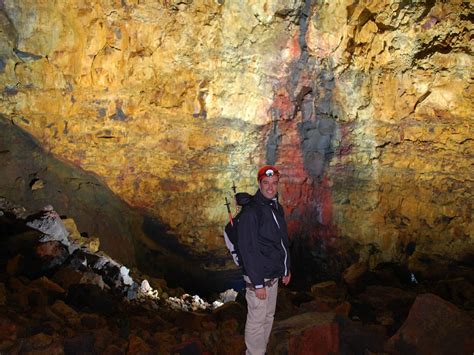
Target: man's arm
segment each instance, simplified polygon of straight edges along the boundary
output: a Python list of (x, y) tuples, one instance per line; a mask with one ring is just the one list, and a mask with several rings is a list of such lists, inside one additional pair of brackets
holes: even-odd
[(256, 215), (250, 210), (244, 210), (239, 220), (238, 229), (238, 247), (244, 268), (253, 285), (257, 288), (264, 288), (263, 267), (261, 263), (261, 257), (257, 242), (258, 234), (258, 223)]

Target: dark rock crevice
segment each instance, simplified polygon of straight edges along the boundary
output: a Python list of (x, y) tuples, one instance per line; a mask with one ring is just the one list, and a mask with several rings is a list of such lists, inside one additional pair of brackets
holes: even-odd
[[(0, 178), (4, 182), (0, 187), (0, 195), (20, 205), (27, 206), (30, 213), (50, 204), (60, 213), (74, 218), (80, 231), (92, 236), (100, 236), (101, 248), (110, 255), (130, 267), (137, 266), (151, 275), (156, 275), (168, 279), (172, 285), (186, 288), (190, 292), (200, 292), (205, 295), (224, 290), (232, 283), (237, 281), (233, 271), (212, 271), (205, 268), (205, 255), (198, 255), (191, 249), (180, 244), (175, 235), (170, 234), (169, 227), (133, 208), (120, 199), (96, 176), (59, 160), (43, 150), (32, 137), (3, 117), (0, 117), (0, 149), (3, 153), (3, 165), (0, 171)], [(226, 262), (214, 256), (213, 263)]]

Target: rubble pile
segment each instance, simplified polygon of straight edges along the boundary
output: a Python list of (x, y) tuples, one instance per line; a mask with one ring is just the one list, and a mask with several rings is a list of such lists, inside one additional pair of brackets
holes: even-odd
[[(88, 237), (79, 235), (69, 219), (61, 218), (51, 206), (32, 216), (25, 216), (25, 210), (0, 199), (0, 330), (0, 353), (14, 354), (23, 353), (71, 354), (84, 353), (121, 354), (169, 354), (182, 353), (205, 354), (241, 354), (245, 351), (244, 334), (246, 307), (236, 291), (228, 290), (216, 296), (216, 300), (210, 303), (179, 288), (168, 288), (165, 280), (144, 275), (119, 263), (100, 251), (93, 251)], [(280, 286), (275, 321), (267, 351), (274, 354), (342, 353), (346, 354), (377, 353), (397, 354), (420, 353), (445, 354), (449, 353), (470, 354), (474, 349), (473, 310), (474, 288), (469, 275), (429, 283), (421, 278), (413, 282), (411, 272), (401, 273), (390, 267), (354, 272), (355, 266), (349, 268), (344, 283), (331, 280), (315, 284), (307, 291), (294, 291)]]
[[(0, 261), (0, 327), (5, 330), (0, 336), (0, 352), (12, 353), (34, 351), (58, 353), (75, 351), (105, 353), (166, 353), (188, 347), (205, 348), (194, 329), (176, 329), (180, 313), (187, 312), (196, 316), (207, 314), (210, 331), (219, 332), (218, 321), (212, 319), (212, 310), (223, 302), (210, 304), (196, 295), (192, 296), (179, 289), (167, 288), (165, 280), (150, 277), (137, 282), (141, 274), (122, 265), (103, 252), (91, 247), (90, 238), (79, 236), (72, 219), (63, 219), (51, 206), (47, 206), (37, 214), (26, 216), (25, 210), (2, 199), (0, 203), (1, 235), (2, 252)], [(212, 346), (218, 337), (208, 335), (207, 346)], [(146, 334), (142, 334), (145, 323), (148, 329)]]

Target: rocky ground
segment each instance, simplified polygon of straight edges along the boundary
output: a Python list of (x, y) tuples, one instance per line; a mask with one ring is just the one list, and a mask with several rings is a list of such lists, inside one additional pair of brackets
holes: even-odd
[[(2, 199), (0, 209), (0, 354), (242, 354), (245, 349), (243, 335), (246, 313), (245, 300), (239, 295), (235, 301), (228, 301), (229, 292), (212, 303), (187, 294), (181, 289), (169, 288), (165, 280), (146, 276), (115, 261), (101, 251), (98, 239), (79, 234), (72, 219), (61, 217), (49, 206), (33, 216), (25, 216), (24, 209)], [(383, 264), (372, 270), (356, 263), (345, 271), (342, 279), (315, 284), (306, 292), (280, 287), (275, 324), (268, 348), (270, 354), (472, 354), (474, 347), (474, 323), (472, 318), (474, 309), (474, 290), (471, 267), (451, 264), (442, 280), (419, 280), (399, 265)]]

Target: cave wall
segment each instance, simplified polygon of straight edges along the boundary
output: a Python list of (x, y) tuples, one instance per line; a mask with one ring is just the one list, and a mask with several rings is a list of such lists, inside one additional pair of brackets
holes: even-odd
[[(100, 237), (100, 249), (131, 268), (138, 268), (141, 272), (168, 280), (169, 287), (184, 287), (187, 291), (204, 295), (227, 289), (237, 278), (236, 270), (206, 268), (206, 263), (210, 258), (214, 264), (224, 264), (226, 260), (220, 260), (215, 256), (197, 255), (192, 249), (177, 242), (176, 236), (169, 232), (169, 228), (152, 216), (143, 214), (140, 210), (129, 205), (111, 191), (100, 177), (80, 169), (66, 161), (61, 160), (43, 149), (33, 137), (0, 114), (0, 157), (1, 161), (0, 178), (2, 182), (0, 190), (0, 209), (10, 218), (11, 222), (22, 224), (21, 220), (14, 222), (15, 218), (24, 219), (29, 216), (35, 215), (46, 206), (52, 204), (54, 209), (60, 212), (63, 217), (73, 218), (78, 230), (86, 232), (85, 237)], [(6, 241), (9, 237), (2, 228), (0, 232), (0, 241)]]
[(419, 260), (428, 255), (440, 259), (472, 260), (474, 227), (472, 218), (473, 164), (473, 107), (472, 64), (473, 4), (465, 1), (424, 1), (416, 2), (396, 1), (338, 2), (323, 2), (315, 7), (308, 36), (310, 51), (324, 67), (331, 71), (333, 78), (332, 103), (339, 114), (337, 148), (327, 173), (330, 178), (332, 197), (332, 221), (337, 227), (340, 234), (348, 236), (377, 249), (374, 263), (384, 260), (407, 261), (414, 268), (430, 268), (419, 264)]
[[(257, 166), (266, 162), (279, 164), (283, 172), (281, 193), (296, 250), (306, 251), (309, 258), (323, 258), (332, 252), (350, 254), (342, 264), (367, 259), (373, 264), (384, 261), (408, 261), (415, 265), (421, 256), (440, 256), (460, 260), (473, 253), (472, 193), (473, 189), (472, 54), (473, 7), (468, 1), (310, 1), (191, 1), (114, 0), (91, 3), (78, 0), (60, 1), (0, 1), (0, 87), (0, 113), (30, 134), (50, 153), (100, 178), (111, 191), (133, 208), (157, 219), (178, 238), (179, 243), (201, 254), (225, 256), (221, 232), (226, 216), (223, 197), (230, 196), (234, 180), (240, 190), (254, 191)], [(143, 236), (151, 248), (155, 242), (152, 237)]]

